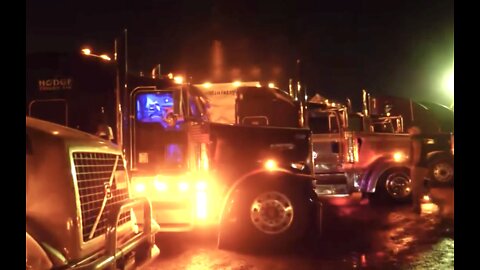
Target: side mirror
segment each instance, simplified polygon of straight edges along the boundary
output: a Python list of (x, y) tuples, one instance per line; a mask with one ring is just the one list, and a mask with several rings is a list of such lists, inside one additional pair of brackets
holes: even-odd
[(113, 132), (112, 128), (108, 125), (104, 124), (99, 124), (97, 130), (96, 135), (102, 138), (103, 139), (111, 141), (114, 139)]

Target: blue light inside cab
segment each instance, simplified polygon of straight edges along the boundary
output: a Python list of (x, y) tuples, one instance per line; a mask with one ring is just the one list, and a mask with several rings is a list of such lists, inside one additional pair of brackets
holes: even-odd
[(178, 144), (167, 144), (165, 148), (165, 162), (169, 164), (177, 164), (175, 165), (181, 164), (183, 159), (183, 155), (182, 146)]
[(164, 92), (160, 93), (141, 93), (136, 96), (136, 115), (137, 121), (148, 123), (160, 123), (163, 127), (167, 128), (168, 126), (166, 121), (166, 117), (168, 113), (174, 113), (174, 101), (172, 92)]

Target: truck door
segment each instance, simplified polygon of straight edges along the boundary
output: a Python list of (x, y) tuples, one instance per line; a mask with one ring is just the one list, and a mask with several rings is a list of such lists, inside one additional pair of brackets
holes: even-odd
[(181, 171), (186, 169), (187, 163), (187, 138), (185, 130), (181, 93), (179, 89), (167, 90), (160, 90), (153, 87), (136, 88), (132, 93), (131, 98), (132, 104), (131, 117), (131, 147), (130, 162), (133, 170), (138, 170), (147, 173), (154, 173), (167, 170)]
[(336, 111), (326, 111), (324, 112), (316, 112), (310, 113), (309, 122), (310, 129), (312, 130), (313, 153), (315, 160), (315, 173), (325, 173), (336, 172), (341, 166), (343, 159), (343, 146), (339, 118)]
[(343, 194), (349, 192), (344, 166), (346, 147), (346, 141), (343, 134), (342, 115), (336, 110), (314, 110), (309, 112), (308, 124), (312, 132), (312, 134), (314, 169), (318, 194)]

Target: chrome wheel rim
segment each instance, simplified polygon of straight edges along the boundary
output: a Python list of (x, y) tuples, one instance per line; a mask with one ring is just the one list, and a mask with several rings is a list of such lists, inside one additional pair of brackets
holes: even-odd
[(452, 165), (446, 162), (442, 162), (435, 164), (432, 170), (433, 172), (434, 179), (439, 182), (445, 183), (449, 182), (453, 179), (454, 169)]
[(393, 173), (388, 176), (386, 180), (385, 185), (387, 191), (390, 196), (396, 199), (401, 199), (407, 197), (411, 194), (411, 179), (404, 173)]
[(274, 191), (270, 191), (261, 194), (255, 198), (250, 208), (250, 218), (255, 227), (262, 232), (268, 234), (277, 234), (283, 232), (289, 228), (293, 221), (294, 213), (293, 205), (287, 196), (279, 192)]

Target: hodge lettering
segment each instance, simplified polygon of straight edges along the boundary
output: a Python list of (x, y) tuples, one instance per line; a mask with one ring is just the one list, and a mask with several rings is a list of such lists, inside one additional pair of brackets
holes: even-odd
[(38, 83), (39, 89), (40, 91), (49, 90), (60, 90), (71, 89), (72, 85), (72, 79), (68, 78), (64, 79), (57, 79), (39, 80)]

